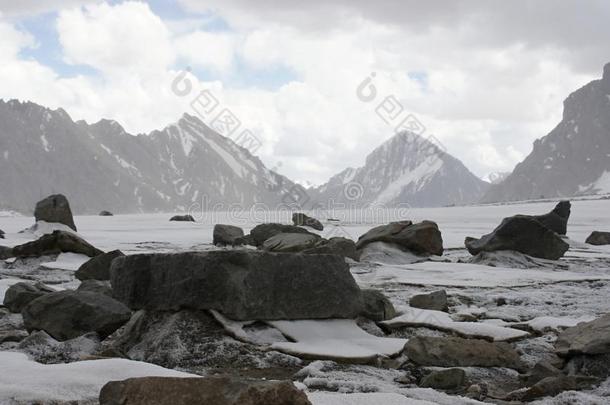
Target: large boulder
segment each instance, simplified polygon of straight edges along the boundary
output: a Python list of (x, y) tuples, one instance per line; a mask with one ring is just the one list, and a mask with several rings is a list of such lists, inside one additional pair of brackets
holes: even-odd
[(430, 310), (443, 311), (448, 312), (448, 304), (447, 295), (445, 290), (440, 290), (428, 294), (424, 294), (416, 295), (410, 298), (409, 304), (411, 307)]
[(485, 235), (478, 239), (468, 237), (464, 242), (469, 252), (474, 255), (484, 251), (488, 252), (492, 251), (509, 250), (517, 251), (532, 256), (545, 259), (556, 260), (562, 257), (569, 248), (569, 245), (564, 241), (553, 231), (543, 225), (538, 221), (530, 216), (519, 215), (503, 219), (500, 225), (489, 234)]
[(580, 354), (593, 355), (607, 354), (610, 353), (610, 314), (608, 314), (589, 322), (583, 322), (573, 327), (564, 330), (558, 337), (555, 347), (559, 355), (566, 356), (571, 356)]
[(251, 242), (255, 246), (260, 246), (268, 239), (278, 234), (283, 233), (297, 233), (312, 234), (304, 228), (292, 225), (287, 225), (276, 223), (267, 223), (258, 225), (251, 230), (250, 234)]
[(78, 270), (75, 273), (75, 277), (80, 280), (110, 280), (110, 267), (113, 260), (124, 255), (120, 250), (115, 250), (110, 252), (101, 254), (94, 257), (80, 266)]
[(236, 226), (223, 224), (215, 224), (213, 231), (213, 245), (219, 245), (224, 246), (229, 245), (234, 246), (232, 245), (241, 244), (237, 241), (244, 237), (244, 232), (242, 228)]
[(112, 289), (109, 281), (105, 281), (92, 279), (88, 279), (83, 281), (82, 281), (80, 285), (78, 286), (77, 291), (85, 291), (98, 293), (106, 295), (112, 298)]
[(403, 249), (419, 255), (443, 255), (443, 243), (441, 233), (436, 223), (429, 221), (424, 221), (415, 225), (410, 221), (400, 221), (376, 227), (370, 230), (359, 238), (356, 245), (359, 250), (368, 244), (375, 242), (384, 242), (393, 244), (399, 246)]
[(12, 312), (16, 313), (20, 313), (25, 306), (35, 299), (41, 296), (56, 291), (41, 283), (17, 282), (19, 283), (14, 284), (7, 289), (4, 296), (4, 300), (3, 304)]
[(77, 231), (69, 203), (66, 197), (60, 194), (52, 195), (38, 202), (35, 208), (34, 215), (36, 221), (44, 221), (50, 223), (60, 223), (65, 225), (76, 231)]
[(535, 219), (549, 229), (560, 235), (566, 235), (567, 231), (567, 225), (569, 218), (571, 210), (571, 203), (568, 201), (560, 201), (552, 211), (546, 214), (537, 216), (532, 216), (533, 219)]
[(484, 340), (474, 339), (466, 339), (455, 337), (442, 337), (416, 336), (409, 339), (405, 346), (406, 354), (411, 361), (421, 366), (454, 367), (504, 367), (519, 370), (524, 370), (525, 366), (520, 359), (519, 355), (510, 344), (502, 342), (498, 343), (492, 343)]
[(13, 255), (17, 257), (39, 257), (45, 255), (64, 253), (69, 252), (82, 254), (91, 257), (96, 257), (104, 252), (94, 247), (78, 236), (70, 232), (56, 230), (51, 234), (46, 234), (34, 241), (13, 247)]
[(176, 215), (170, 218), (170, 221), (187, 222), (196, 222), (193, 216), (187, 214), (185, 215)]
[(281, 252), (285, 253), (296, 252), (300, 252), (314, 247), (321, 237), (313, 234), (293, 233), (281, 233), (276, 235), (275, 235), (265, 241), (262, 246), (263, 250), (271, 252)]
[(173, 254), (146, 254), (125, 256), (114, 260), (111, 269), (111, 282), (115, 297), (133, 309), (174, 310), (182, 308), (217, 310), (233, 320), (261, 320), (355, 318), (362, 310), (361, 292), (342, 257), (330, 255), (277, 254), (273, 253), (230, 250), (226, 251), (192, 252)]
[(348, 258), (357, 261), (359, 260), (359, 256), (357, 252), (355, 242), (350, 239), (342, 237), (333, 237), (329, 239), (319, 239), (317, 243), (312, 247), (305, 250), (301, 253), (308, 254), (333, 254)]
[(322, 231), (324, 228), (323, 224), (318, 220), (314, 218), (310, 217), (303, 213), (294, 213), (292, 216), (293, 225), (298, 226), (307, 226), (319, 231)]
[(609, 245), (610, 243), (610, 232), (607, 232), (593, 231), (586, 240), (585, 243), (593, 245)]
[(311, 405), (305, 393), (296, 388), (292, 381), (282, 381), (248, 380), (225, 376), (211, 376), (198, 378), (160, 377), (149, 377), (133, 378), (122, 381), (112, 381), (103, 386), (100, 392), (99, 401), (100, 405), (116, 405), (120, 404), (139, 405), (192, 405), (196, 404), (233, 405)]
[(364, 317), (374, 321), (379, 322), (392, 319), (396, 316), (396, 312), (395, 308), (389, 299), (380, 291), (372, 289), (363, 289), (362, 294), (364, 306), (363, 312), (360, 314)]
[(62, 341), (74, 338), (89, 332), (96, 332), (103, 337), (108, 336), (130, 319), (131, 311), (122, 303), (106, 295), (92, 292), (67, 290), (46, 294), (33, 300), (22, 310), (22, 314), (25, 326), (28, 331), (37, 330), (43, 330), (56, 339)]

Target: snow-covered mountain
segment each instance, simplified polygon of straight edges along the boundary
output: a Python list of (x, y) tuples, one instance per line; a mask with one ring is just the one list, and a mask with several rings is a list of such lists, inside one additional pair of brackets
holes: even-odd
[(356, 169), (349, 168), (334, 176), (325, 184), (315, 189), (318, 201), (323, 205), (334, 203), (345, 204), (349, 206), (394, 206), (405, 203), (415, 207), (428, 207), (470, 203), (479, 200), (489, 185), (471, 173), (460, 161), (446, 153), (428, 140), (409, 132), (401, 132), (391, 138), (368, 155), (364, 166)]
[(510, 174), (510, 172), (492, 172), (487, 175), (484, 179), (484, 181), (486, 181), (491, 184), (498, 184), (505, 180)]
[(606, 193), (610, 192), (610, 63), (605, 65), (602, 79), (593, 81), (571, 94), (564, 102), (563, 119), (548, 135), (534, 142), (533, 150), (524, 161), (518, 164), (511, 175), (498, 185), (492, 186), (483, 198), (483, 202), (489, 202), (565, 197), (584, 194)]
[(142, 212), (186, 210), (196, 203), (214, 205), (239, 203), (247, 207), (254, 203), (276, 206), (295, 185), (289, 180), (267, 169), (259, 159), (229, 139), (212, 130), (196, 117), (185, 114), (177, 123), (147, 135), (130, 136), (117, 122), (105, 120), (90, 125), (83, 121), (74, 122), (63, 109), (51, 110), (30, 102), (0, 101), (0, 205), (23, 212), (31, 211), (38, 200), (52, 193), (66, 194), (75, 213), (96, 213), (102, 210), (117, 212)]

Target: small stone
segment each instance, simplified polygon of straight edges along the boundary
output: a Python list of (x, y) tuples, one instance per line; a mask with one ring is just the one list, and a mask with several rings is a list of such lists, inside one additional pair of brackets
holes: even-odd
[(447, 295), (445, 290), (440, 290), (427, 294), (416, 295), (410, 298), (409, 304), (411, 307), (430, 310), (443, 311), (448, 312), (448, 306)]
[(177, 215), (170, 218), (170, 221), (187, 222), (196, 222), (193, 216), (186, 214), (188, 215)]

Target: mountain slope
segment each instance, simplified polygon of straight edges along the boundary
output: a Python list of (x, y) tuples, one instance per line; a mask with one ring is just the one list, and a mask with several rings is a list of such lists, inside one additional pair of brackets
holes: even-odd
[(287, 179), (267, 169), (260, 160), (232, 141), (216, 133), (197, 118), (186, 114), (176, 123), (147, 135), (130, 136), (117, 122), (105, 120), (89, 125), (83, 121), (73, 122), (65, 111), (60, 109), (53, 111), (33, 103), (13, 101), (0, 101), (0, 205), (23, 212), (30, 212), (36, 202), (47, 195), (59, 192), (67, 195), (75, 213), (96, 213), (104, 209), (116, 212), (144, 212), (186, 210), (190, 208), (228, 208), (228, 204), (239, 203), (246, 208), (255, 203), (264, 203), (271, 207), (281, 203), (283, 196), (295, 185)]
[(488, 185), (473, 174), (458, 160), (439, 149), (436, 145), (412, 133), (403, 132), (395, 135), (368, 155), (364, 166), (356, 169), (348, 169), (334, 176), (325, 184), (315, 189), (318, 201), (322, 204), (337, 203), (360, 207), (373, 205), (390, 207), (405, 203), (415, 207), (442, 206), (456, 204), (464, 204), (476, 201), (480, 198)]
[(511, 175), (499, 184), (491, 187), (482, 201), (489, 202), (523, 200), (543, 197), (547, 198), (566, 197), (583, 194), (610, 192), (610, 63), (604, 66), (603, 79), (593, 81), (571, 94), (564, 102), (563, 120), (548, 135), (534, 142), (533, 150), (524, 161), (518, 164)]

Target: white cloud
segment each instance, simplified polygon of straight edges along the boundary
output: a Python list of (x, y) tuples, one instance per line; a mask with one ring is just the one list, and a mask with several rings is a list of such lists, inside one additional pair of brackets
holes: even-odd
[(113, 6), (103, 3), (80, 8), (61, 11), (57, 23), (60, 42), (63, 47), (66, 61), (73, 64), (89, 65), (107, 74), (117, 74), (126, 75), (164, 71), (174, 62), (174, 55), (171, 44), (169, 31), (159, 17), (152, 12), (146, 3), (136, 2), (126, 2), (119, 5)]
[[(145, 132), (162, 127), (189, 109), (190, 96), (180, 98), (170, 91), (177, 61), (217, 73), (224, 80), (243, 69), (272, 72), (280, 66), (295, 73), (296, 79), (276, 89), (265, 89), (252, 81), (250, 86), (232, 86), (230, 81), (204, 84), (239, 116), (244, 125), (256, 133), (264, 142), (260, 155), (270, 168), (281, 162), (280, 172), (298, 180), (320, 183), (346, 167), (361, 165), (369, 152), (393, 134), (393, 129), (375, 114), (375, 106), (384, 96), (395, 95), (409, 112), (416, 114), (447, 149), (480, 176), (492, 171), (509, 170), (530, 151), (533, 140), (547, 134), (561, 117), (562, 100), (575, 89), (598, 76), (602, 66), (598, 56), (579, 63), (572, 54), (582, 56), (583, 43), (588, 41), (587, 53), (605, 46), (604, 28), (587, 28), (562, 41), (550, 35), (558, 30), (550, 16), (540, 20), (540, 6), (532, 6), (537, 19), (525, 15), (523, 32), (514, 30), (515, 6), (504, 6), (497, 12), (480, 2), (450, 1), (441, 7), (408, 1), (388, 1), (383, 4), (348, 0), (300, 3), (306, 10), (294, 6), (294, 2), (217, 2), (181, 0), (196, 11), (216, 10), (234, 30), (213, 33), (200, 30), (197, 14), (184, 23), (162, 20), (143, 2), (128, 2), (112, 5), (102, 3), (60, 11), (57, 26), (66, 61), (91, 66), (99, 71), (98, 76), (61, 77), (46, 66), (19, 57), (19, 50), (32, 44), (32, 38), (7, 23), (0, 25), (0, 97), (27, 98), (52, 107), (62, 106), (75, 117), (94, 121), (103, 117), (119, 120), (130, 132)], [(356, 86), (373, 71), (379, 98), (372, 103), (364, 103), (356, 97)], [(565, 5), (549, 11), (563, 22), (571, 9)], [(599, 17), (590, 15), (594, 27)], [(525, 32), (533, 33), (529, 41)]]

